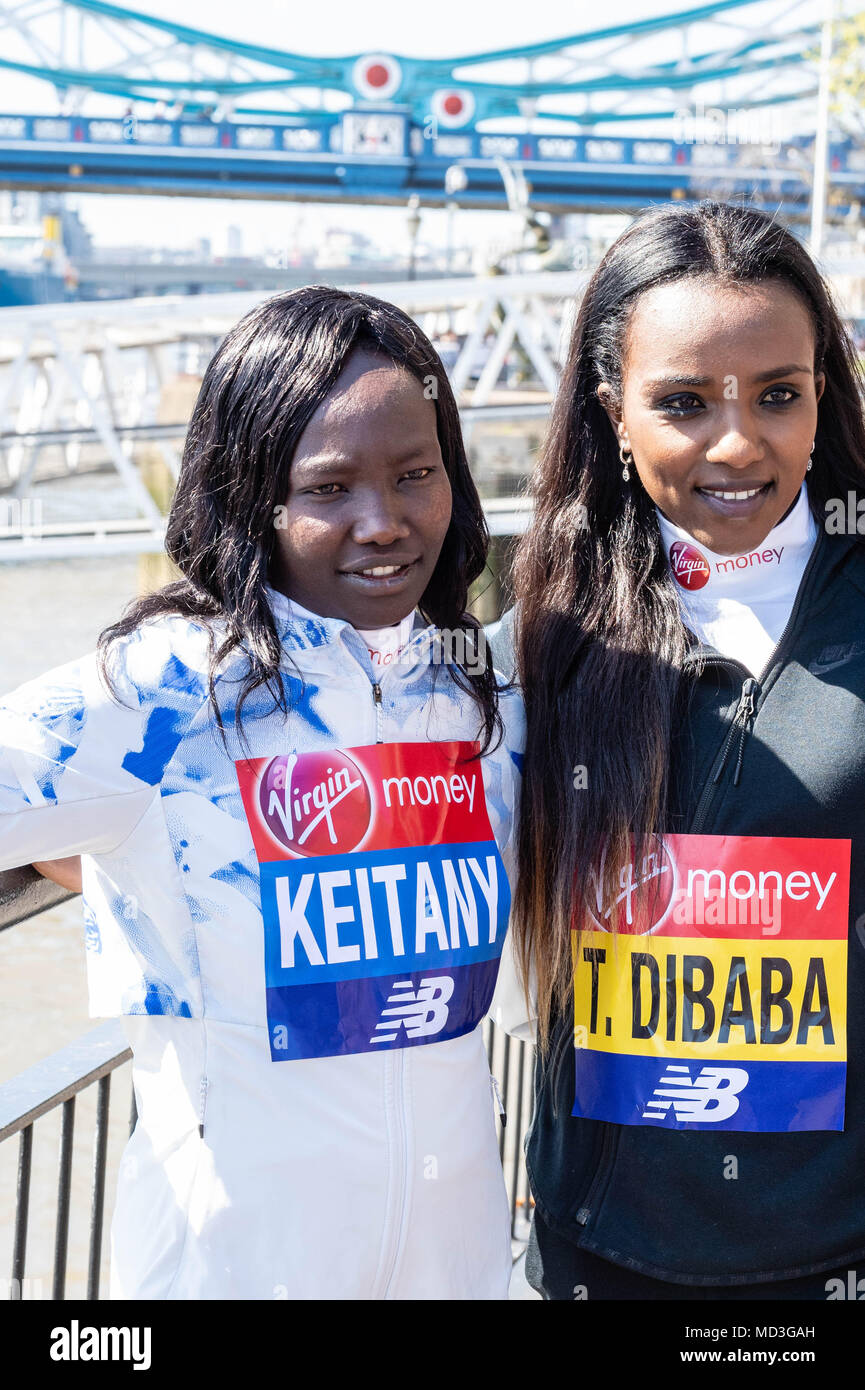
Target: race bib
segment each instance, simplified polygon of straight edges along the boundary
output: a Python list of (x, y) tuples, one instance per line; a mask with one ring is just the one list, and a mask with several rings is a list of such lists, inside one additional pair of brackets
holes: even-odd
[(489, 821), (480, 762), (467, 760), (480, 746), (475, 742), (373, 744), (237, 761), (236, 767), (244, 807), (259, 861), (265, 946), (266, 1003), (272, 1060), (278, 1061), (385, 1050), (442, 1041), (472, 1031), (487, 1011), (492, 996), (509, 915), (510, 889)]
[(595, 885), (592, 931), (573, 935), (576, 1069), (574, 1115), (628, 1125), (683, 1129), (764, 1131), (843, 1130), (846, 1074), (847, 947), (850, 840), (672, 835), (653, 839), (645, 858), (625, 864), (613, 877), (622, 917), (617, 934), (611, 934), (612, 897)]

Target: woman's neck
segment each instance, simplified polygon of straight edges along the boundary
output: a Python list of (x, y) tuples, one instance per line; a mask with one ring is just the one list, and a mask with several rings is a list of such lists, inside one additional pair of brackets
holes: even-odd
[(804, 484), (793, 504), (757, 545), (736, 552), (720, 553), (699, 542), (688, 532), (673, 523), (657, 509), (660, 532), (672, 575), (679, 589), (693, 602), (704, 604), (729, 596), (746, 602), (779, 596), (798, 583), (803, 565), (812, 549), (817, 536), (817, 525), (810, 510), (807, 491)]
[[(300, 618), (309, 618), (318, 619), (330, 616), (313, 611), (286, 595), (283, 591), (267, 585), (270, 595), (275, 597), (277, 604), (286, 611), (287, 615)], [(386, 632), (394, 628), (402, 628), (409, 620), (413, 620), (413, 611), (397, 622), (392, 624), (382, 625), (373, 621), (362, 626), (358, 624), (352, 624), (359, 631), (366, 633)]]
[[(763, 538), (753, 546), (747, 548), (747, 550), (759, 550), (765, 543), (774, 531), (784, 523), (798, 505), (804, 492), (807, 503), (807, 488), (804, 483), (783, 514), (773, 525)], [(670, 518), (657, 504), (655, 510), (658, 517), (681, 533), (695, 545), (702, 545), (702, 548), (711, 550), (713, 554), (720, 554), (711, 547), (699, 542), (684, 528)], [(742, 550), (730, 553), (734, 555), (744, 553)]]

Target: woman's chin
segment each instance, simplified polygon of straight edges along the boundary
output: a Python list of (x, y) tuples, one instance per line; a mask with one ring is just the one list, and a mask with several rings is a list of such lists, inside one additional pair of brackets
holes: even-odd
[(780, 518), (776, 486), (773, 482), (767, 491), (750, 498), (731, 500), (699, 493), (691, 511), (691, 524), (684, 527), (698, 542), (717, 554), (735, 554), (756, 549), (762, 544)]

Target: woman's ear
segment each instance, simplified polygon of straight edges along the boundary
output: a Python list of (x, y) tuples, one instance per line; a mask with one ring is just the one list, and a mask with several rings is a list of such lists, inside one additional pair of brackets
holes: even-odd
[(600, 382), (596, 389), (597, 396), (609, 419), (618, 442), (621, 444), (625, 435), (622, 420), (621, 408), (617, 402), (611, 386), (605, 382)]
[(617, 406), (612, 388), (607, 382), (600, 382), (596, 388), (596, 395), (615, 428), (621, 420), (621, 413)]
[(823, 393), (825, 386), (825, 372), (819, 372), (815, 374), (815, 392), (816, 400), (819, 401)]

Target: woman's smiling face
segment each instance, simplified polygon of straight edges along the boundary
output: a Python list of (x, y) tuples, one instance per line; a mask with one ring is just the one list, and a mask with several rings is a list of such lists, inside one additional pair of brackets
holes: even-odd
[(438, 439), (436, 406), (416, 376), (388, 358), (357, 348), (349, 357), (334, 386), (305, 427), (292, 458), (284, 524), (278, 525), (273, 583), (301, 605), (321, 615), (344, 619), (363, 630), (396, 624), (417, 606), (432, 577), (451, 519), (452, 494)]
[(736, 287), (707, 276), (682, 279), (647, 290), (636, 302), (625, 337), (621, 410), (617, 409), (609, 387), (601, 385), (597, 392), (616, 430), (618, 442), (633, 453), (633, 465), (650, 498), (669, 520), (690, 533), (699, 543), (720, 554), (732, 554), (756, 548), (795, 501), (804, 477), (817, 425), (817, 403), (824, 387), (824, 375), (814, 373), (814, 331), (810, 314), (796, 293), (778, 280)]

